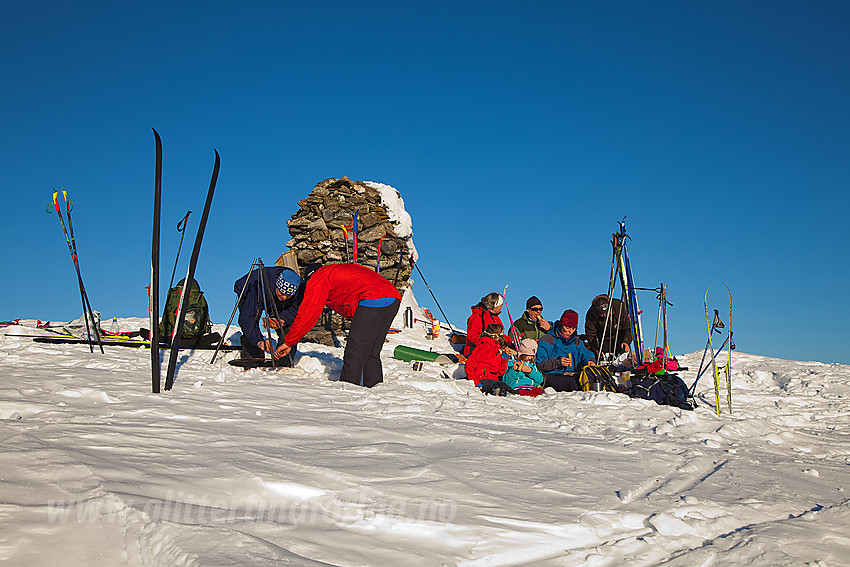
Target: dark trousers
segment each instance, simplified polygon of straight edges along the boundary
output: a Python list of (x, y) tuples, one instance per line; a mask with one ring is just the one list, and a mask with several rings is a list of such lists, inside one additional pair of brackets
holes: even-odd
[(544, 376), (544, 388), (548, 388), (550, 387), (559, 392), (563, 392), (576, 391), (580, 389), (577, 376), (570, 374), (549, 373)]
[(398, 311), (401, 302), (396, 299), (393, 303), (385, 307), (370, 307), (358, 306), (351, 323), (343, 358), (343, 365), (339, 380), (359, 385), (367, 387), (372, 387), (383, 381), (383, 373), (380, 358), (380, 352), (392, 322)]

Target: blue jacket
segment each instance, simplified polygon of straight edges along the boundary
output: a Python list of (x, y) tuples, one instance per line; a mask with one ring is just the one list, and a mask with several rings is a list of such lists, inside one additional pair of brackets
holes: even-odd
[(513, 366), (513, 362), (509, 362), (508, 369), (502, 377), (502, 381), (506, 383), (512, 388), (516, 388), (519, 386), (541, 386), (545, 379), (533, 361), (528, 361), (523, 363), (531, 367), (531, 371), (526, 373), (519, 370), (515, 370)]
[[(578, 372), (590, 361), (596, 359), (593, 355), (584, 345), (575, 333), (570, 339), (566, 339), (560, 334), (561, 324), (557, 322), (550, 331), (538, 341), (536, 360), (538, 367), (543, 374), (553, 373), (564, 374)], [(561, 366), (560, 357), (567, 357), (570, 354), (572, 359), (572, 365), (568, 367)]]
[[(260, 281), (260, 271), (258, 267), (250, 275), (247, 287), (240, 303), (238, 322), (242, 331), (242, 341), (255, 345), (267, 338), (260, 329), (259, 324), (264, 304), (262, 300)], [(284, 327), (289, 327), (294, 320), (304, 294), (304, 286), (303, 281), (295, 295), (284, 301), (279, 301), (274, 292), (276, 281), (283, 270), (291, 270), (288, 268), (274, 266), (265, 268), (267, 283), (268, 281), (267, 298), (268, 307), (272, 312), (265, 315), (269, 317), (274, 317), (274, 309), (271, 302), (276, 306)], [(244, 286), (247, 274), (234, 283), (234, 292), (239, 294)]]

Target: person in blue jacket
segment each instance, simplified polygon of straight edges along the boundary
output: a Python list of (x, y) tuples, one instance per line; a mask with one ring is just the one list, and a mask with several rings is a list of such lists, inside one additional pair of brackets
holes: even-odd
[(538, 347), (538, 343), (533, 339), (527, 338), (520, 341), (517, 353), (517, 360), (512, 363), (502, 377), (502, 381), (508, 384), (509, 387), (515, 389), (521, 387), (535, 387), (542, 386), (544, 381), (544, 377), (537, 367), (534, 361)]
[(544, 375), (544, 387), (551, 387), (557, 391), (575, 391), (579, 389), (578, 377), (583, 367), (590, 364), (595, 364), (595, 358), (578, 337), (576, 333), (578, 324), (578, 315), (576, 311), (569, 309), (562, 314), (560, 319), (547, 334), (538, 341), (538, 346), (536, 357), (537, 366)]
[[(270, 344), (268, 338), (259, 327), (261, 316), (265, 306), (269, 311), (265, 317), (274, 318), (276, 306), (281, 323), (276, 330), (279, 338), (284, 336), (296, 317), (298, 309), (304, 295), (304, 286), (300, 277), (293, 269), (274, 266), (264, 268), (266, 276), (262, 286), (260, 278), (260, 268), (256, 269), (237, 280), (234, 285), (234, 292), (240, 294), (247, 280), (247, 286), (240, 302), (238, 322), (242, 331), (241, 346), (241, 357), (246, 358), (263, 358), (265, 352), (274, 352), (274, 345)], [(294, 345), (289, 355), (279, 358), (279, 365), (284, 367), (292, 365), (297, 345)], [(268, 285), (265, 303), (262, 297), (262, 291), (266, 281)]]

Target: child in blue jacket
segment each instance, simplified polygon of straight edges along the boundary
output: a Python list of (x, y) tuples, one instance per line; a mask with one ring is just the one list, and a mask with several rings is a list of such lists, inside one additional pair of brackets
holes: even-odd
[(529, 338), (521, 341), (519, 345), (517, 360), (511, 364), (501, 379), (510, 387), (515, 389), (521, 386), (530, 387), (542, 386), (544, 378), (534, 361), (536, 352), (538, 348), (537, 341)]

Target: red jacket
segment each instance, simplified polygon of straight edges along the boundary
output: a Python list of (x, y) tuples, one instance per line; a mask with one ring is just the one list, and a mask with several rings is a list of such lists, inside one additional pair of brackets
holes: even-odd
[(387, 280), (372, 270), (364, 266), (355, 264), (332, 264), (320, 268), (314, 272), (307, 282), (303, 299), (291, 327), (284, 339), (284, 343), (291, 346), (297, 343), (310, 330), (315, 326), (325, 306), (329, 307), (344, 317), (349, 319), (353, 317), (359, 302), (366, 299), (376, 299), (388, 297), (400, 299), (399, 291)]
[(483, 336), (474, 350), (467, 360), (466, 365), (467, 377), (477, 385), (479, 385), (481, 379), (487, 379), (500, 380), (507, 369), (507, 358), (502, 357), (502, 353), (497, 341), (489, 336)]
[[(467, 320), (467, 329), (466, 340), (463, 353), (466, 357), (470, 357), (470, 352), (478, 343), (482, 334), (490, 323), (497, 323), (504, 326), (499, 316), (493, 314), (488, 310), (478, 305), (472, 307), (472, 313)], [(509, 339), (506, 335), (505, 339), (510, 343), (514, 342)]]

